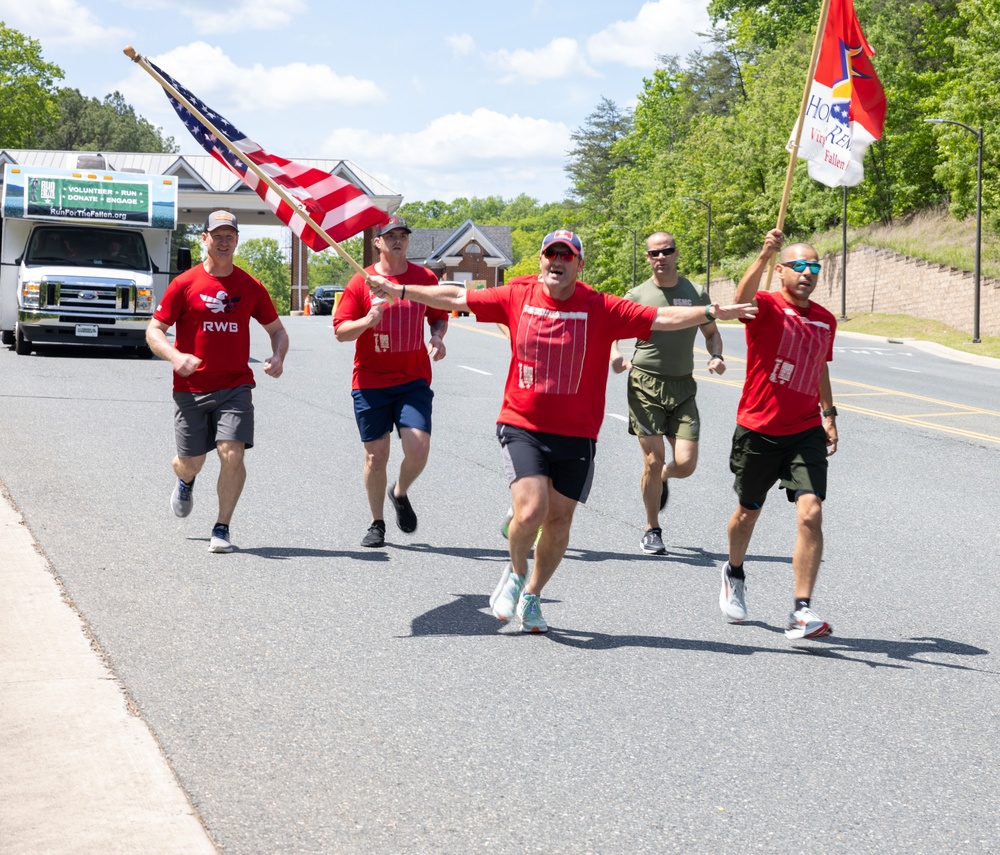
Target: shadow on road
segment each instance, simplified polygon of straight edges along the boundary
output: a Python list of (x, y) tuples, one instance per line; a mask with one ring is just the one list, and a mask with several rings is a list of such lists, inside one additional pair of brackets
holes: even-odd
[[(917, 664), (964, 670), (982, 670), (961, 663), (930, 660), (928, 656), (981, 656), (990, 654), (987, 650), (951, 640), (933, 637), (917, 637), (899, 640), (831, 636), (826, 638), (800, 642), (792, 646), (784, 639), (784, 629), (757, 620), (730, 625), (733, 631), (764, 630), (772, 636), (780, 635), (780, 647), (711, 640), (638, 635), (615, 635), (551, 627), (546, 636), (552, 642), (584, 650), (603, 651), (630, 647), (715, 653), (727, 655), (746, 656), (757, 654), (810, 655), (833, 661), (856, 662), (874, 668), (904, 669)], [(443, 636), (492, 636), (503, 634), (508, 625), (497, 620), (488, 610), (488, 596), (481, 594), (458, 594), (453, 601), (424, 613), (412, 620), (410, 637)], [(877, 661), (864, 656), (885, 657), (888, 661)], [(545, 603), (558, 601), (543, 599)]]

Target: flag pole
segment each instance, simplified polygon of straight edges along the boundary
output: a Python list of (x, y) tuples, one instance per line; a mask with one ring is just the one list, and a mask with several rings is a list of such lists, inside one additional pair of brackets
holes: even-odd
[(224, 134), (215, 127), (180, 93), (148, 64), (144, 57), (131, 46), (125, 46), (123, 53), (150, 75), (166, 91), (179, 102), (206, 128), (265, 183), (287, 204), (305, 219), (306, 223), (311, 227), (358, 273), (368, 280), (369, 275), (346, 250), (315, 222), (299, 202), (265, 173), (242, 152), (232, 144)]
[[(823, 41), (831, 0), (823, 0), (806, 80), (795, 130), (794, 140), (791, 145), (789, 160), (776, 226), (777, 230), (783, 230), (798, 153), (808, 101)], [(777, 258), (772, 256), (768, 268), (767, 277), (765, 281), (765, 290), (769, 290)]]

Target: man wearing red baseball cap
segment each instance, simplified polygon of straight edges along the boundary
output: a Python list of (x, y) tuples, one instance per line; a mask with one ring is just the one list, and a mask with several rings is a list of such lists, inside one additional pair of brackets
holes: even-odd
[[(513, 515), (508, 530), (509, 560), (490, 599), (491, 611), (503, 622), (517, 616), (523, 632), (545, 632), (549, 628), (541, 613), (540, 596), (565, 554), (576, 504), (587, 500), (593, 480), (597, 436), (604, 416), (610, 346), (617, 338), (647, 338), (651, 329), (680, 329), (716, 319), (752, 318), (757, 311), (751, 306), (648, 307), (597, 291), (577, 278), (585, 264), (582, 238), (568, 230), (556, 230), (543, 239), (539, 256), (540, 274), (515, 278), (505, 286), (471, 291), (447, 284), (423, 289), (410, 297), (440, 309), (472, 312), (478, 322), (502, 324), (509, 328), (513, 350), (496, 430), (512, 498)], [(400, 287), (385, 278), (373, 277), (373, 292), (386, 297), (400, 297)], [(529, 579), (528, 560), (534, 545), (534, 558)]]

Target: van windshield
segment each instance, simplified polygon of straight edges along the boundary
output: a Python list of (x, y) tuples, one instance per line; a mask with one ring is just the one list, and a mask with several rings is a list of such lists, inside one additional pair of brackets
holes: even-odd
[(32, 232), (24, 262), (29, 265), (54, 264), (93, 268), (141, 270), (150, 270), (150, 263), (143, 237), (139, 232), (75, 226), (71, 228), (42, 226)]

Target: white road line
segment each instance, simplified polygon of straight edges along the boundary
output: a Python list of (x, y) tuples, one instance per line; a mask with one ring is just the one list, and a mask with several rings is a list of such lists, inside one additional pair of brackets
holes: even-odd
[(459, 365), (460, 368), (476, 373), (488, 376), (494, 376), (489, 372), (483, 371), (478, 369), (463, 365)]
[(625, 422), (629, 421), (627, 416), (623, 416), (619, 414), (607, 412), (606, 415), (612, 418)]
[(907, 372), (912, 373), (923, 373), (919, 370), (903, 368), (895, 366), (889, 366), (894, 370), (898, 370)]

